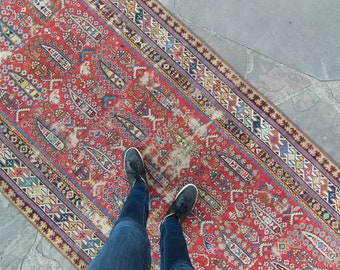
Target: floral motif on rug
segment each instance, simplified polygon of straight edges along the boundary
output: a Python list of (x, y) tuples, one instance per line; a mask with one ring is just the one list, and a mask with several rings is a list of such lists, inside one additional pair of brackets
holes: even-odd
[(68, 1), (34, 0), (30, 2), (18, 0), (2, 0), (0, 20), (1, 33), (0, 118), (0, 190), (33, 225), (78, 269), (84, 269), (101, 249), (117, 219), (129, 191), (127, 180), (123, 170), (123, 154), (125, 149), (132, 146), (139, 148), (145, 158), (150, 188), (150, 213), (147, 227), (152, 249), (152, 269), (158, 269), (160, 257), (158, 225), (178, 190), (185, 184), (194, 183), (200, 192), (197, 207), (183, 225), (183, 229), (192, 261), (195, 269), (340, 269), (340, 217), (339, 168), (271, 104), (158, 3), (152, 0), (108, 1), (104, 0)]

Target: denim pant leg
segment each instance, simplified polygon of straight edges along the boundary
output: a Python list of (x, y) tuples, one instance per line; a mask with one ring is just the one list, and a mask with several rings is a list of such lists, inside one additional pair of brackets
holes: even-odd
[(146, 229), (146, 225), (149, 208), (149, 192), (147, 186), (142, 183), (136, 183), (132, 189), (124, 205), (119, 218), (110, 234), (109, 238), (97, 256), (88, 267), (88, 270), (106, 270), (110, 269), (125, 270), (135, 270), (139, 269), (143, 270), (150, 269), (151, 263), (150, 245)]
[(161, 234), (160, 246), (161, 254), (161, 270), (193, 270), (193, 268), (189, 256), (185, 239), (183, 233), (181, 225), (175, 217), (169, 217), (162, 223), (160, 228)]

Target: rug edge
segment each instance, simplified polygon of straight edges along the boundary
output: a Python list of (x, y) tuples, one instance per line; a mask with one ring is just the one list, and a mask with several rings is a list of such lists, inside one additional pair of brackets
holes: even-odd
[[(205, 41), (190, 29), (184, 22), (179, 19), (172, 13), (161, 3), (155, 0), (136, 0), (136, 2), (143, 2), (153, 13), (157, 15), (160, 20), (172, 29), (182, 38), (186, 41), (188, 45), (194, 49), (196, 54), (200, 54), (210, 64), (223, 76), (232, 82), (233, 82), (242, 95), (246, 97), (255, 107), (259, 109), (277, 125), (285, 133), (290, 137), (286, 138), (296, 143), (316, 162), (331, 175), (338, 180), (340, 180), (340, 164), (336, 161), (317, 143), (308, 135), (298, 127), (292, 120), (261, 93), (247, 80), (241, 75), (218, 53)], [(197, 49), (203, 45), (208, 51), (208, 53), (202, 54)], [(180, 25), (180, 31), (176, 31), (174, 27), (174, 22)], [(299, 142), (293, 137), (300, 138), (304, 138), (304, 141)], [(173, 18), (175, 20), (170, 20), (169, 18)]]
[(54, 230), (38, 215), (34, 209), (33, 209), (26, 203), (24, 201), (13, 188), (9, 186), (7, 182), (0, 176), (0, 192), (15, 208), (19, 212), (47, 241), (53, 245), (53, 247), (77, 269), (84, 269), (87, 267), (88, 263), (79, 256), (63, 239), (58, 233)]

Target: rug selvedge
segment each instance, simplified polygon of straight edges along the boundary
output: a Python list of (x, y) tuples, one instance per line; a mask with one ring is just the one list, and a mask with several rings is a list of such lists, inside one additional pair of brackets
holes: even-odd
[(274, 121), (290, 136), (308, 153), (328, 172), (333, 175), (334, 178), (339, 179), (340, 177), (339, 167), (320, 151), (317, 146), (296, 127), (283, 116), (268, 100), (262, 97), (249, 82), (245, 80), (224, 61), (208, 46), (183, 26), (181, 22), (169, 13), (164, 7), (154, 0), (139, 0), (137, 4), (145, 3), (154, 13), (158, 15), (160, 20), (172, 29), (181, 37), (210, 64), (224, 77), (228, 79), (236, 88), (235, 90), (240, 91), (251, 102), (272, 120)]
[[(2, 173), (13, 179), (12, 187), (1, 181), (3, 193), (19, 207), (24, 203), (16, 194), (17, 188), (31, 192), (25, 185), (37, 186), (36, 192), (51, 189), (41, 181), (46, 178), (59, 189), (65, 200), (51, 218), (54, 223), (47, 232), (45, 224), (26, 203), (23, 210), (26, 217), (70, 259), (76, 267), (83, 268), (94, 257), (113, 223), (104, 216), (116, 219), (127, 194), (127, 182), (120, 170), (122, 151), (131, 144), (140, 147), (145, 154), (147, 167), (151, 177), (151, 212), (148, 226), (155, 268), (159, 259), (159, 235), (157, 227), (162, 215), (175, 192), (173, 180), (178, 178), (176, 185), (194, 182), (199, 188), (200, 198), (197, 209), (184, 227), (184, 231), (195, 267), (206, 269), (210, 267), (219, 268), (234, 266), (239, 269), (254, 267), (272, 268), (327, 267), (338, 265), (339, 244), (337, 212), (329, 210), (337, 208), (338, 190), (327, 171), (337, 177), (338, 169), (318, 154), (325, 170), (320, 170), (284, 137), (281, 129), (264, 117), (263, 111), (268, 113), (282, 124), (285, 130), (303, 144), (303, 139), (298, 131), (293, 132), (291, 124), (265, 102), (229, 68), (226, 73), (227, 82), (217, 76), (208, 63), (215, 63), (221, 72), (225, 68), (224, 63), (210, 57), (210, 50), (204, 53), (206, 60), (200, 60), (174, 37), (139, 4), (133, 1), (117, 1), (112, 4), (101, 1), (87, 2), (131, 45), (127, 46), (109, 28), (86, 11), (79, 11), (82, 5), (65, 2), (55, 4), (50, 2), (44, 16), (39, 15), (42, 11), (28, 4), (29, 9), (36, 12), (29, 15), (21, 14), (23, 29), (14, 24), (12, 35), (6, 35), (4, 44), (13, 55), (1, 66), (7, 76), (2, 77), (1, 103), (11, 122), (3, 118), (2, 135), (12, 135), (2, 142), (1, 161)], [(56, 221), (64, 211), (71, 214), (70, 203), (80, 211), (77, 197), (97, 215), (87, 215), (86, 224), (95, 226), (90, 230), (84, 225), (79, 226), (87, 230), (85, 239), (76, 239), (77, 227), (69, 233), (70, 239), (49, 237), (59, 224), (68, 227), (68, 219)], [(39, 156), (38, 161), (30, 160), (25, 168), (15, 157), (15, 152), (26, 154), (25, 149), (31, 149), (31, 154), (45, 153), (47, 157)], [(178, 87), (174, 92), (172, 86), (144, 63), (140, 55), (156, 66), (163, 77)], [(160, 6), (151, 1), (145, 1), (162, 17), (168, 21), (173, 21)], [(82, 251), (78, 257), (63, 241), (76, 244)], [(180, 27), (179, 32), (189, 39), (191, 45), (198, 41), (194, 36), (188, 37), (185, 29)], [(139, 28), (148, 34), (158, 46), (140, 36)], [(20, 181), (28, 174), (37, 176), (37, 170), (40, 177)], [(251, 100), (264, 110), (257, 112), (251, 105)], [(313, 154), (315, 147), (306, 141), (306, 146)], [(240, 91), (247, 94), (250, 99), (240, 98)], [(312, 215), (327, 227), (328, 231), (317, 223)], [(32, 23), (33, 14), (42, 25)], [(278, 183), (290, 190), (289, 197)], [(80, 240), (88, 241), (95, 246), (87, 246)], [(97, 243), (96, 229), (102, 239)], [(128, 14), (129, 21), (119, 12)], [(45, 209), (51, 208), (47, 199)], [(261, 172), (260, 164), (268, 173)], [(196, 112), (191, 104), (200, 109)], [(12, 25), (7, 20), (2, 24)], [(87, 197), (93, 198), (93, 205)], [(134, 53), (129, 46), (139, 53)], [(62, 176), (66, 173), (69, 179)]]
[[(238, 137), (242, 138), (241, 145), (248, 145), (248, 149), (255, 153), (254, 158), (265, 155), (260, 146), (256, 146), (256, 140), (250, 139), (246, 144), (244, 135), (250, 137), (249, 130), (263, 142), (275, 153), (279, 160), (285, 163), (301, 178), (300, 183), (307, 183), (331, 208), (326, 209), (310, 196), (308, 190), (295, 197), (305, 200), (305, 204), (317, 210), (321, 221), (326, 217), (326, 222), (335, 232), (339, 232), (340, 224), (330, 214), (334, 209), (339, 211), (340, 199), (340, 190), (337, 185), (337, 177), (331, 181), (312, 163), (305, 157), (280, 132), (243, 100), (235, 94), (234, 89), (239, 89), (234, 87), (233, 89), (215, 75), (204, 63), (199, 61), (195, 55), (155, 20), (137, 2), (130, 2), (126, 9), (123, 2), (115, 1), (111, 2), (126, 14), (129, 19), (136, 24), (136, 31), (134, 31), (124, 23), (112, 9), (106, 8), (105, 1), (88, 2), (101, 7), (96, 10), (107, 20), (112, 21), (112, 25), (118, 28), (123, 37), (128, 38), (136, 48), (148, 56), (150, 60), (162, 67), (167, 67), (163, 74), (170, 80), (177, 84), (188, 97), (207, 115), (214, 121), (218, 122), (224, 126), (232, 126), (235, 132), (236, 126), (240, 127), (238, 121), (247, 128), (245, 132), (239, 131)], [(168, 56), (176, 61), (185, 72), (204, 88), (191, 87), (192, 83), (186, 80), (183, 88), (183, 77), (177, 75), (171, 74), (172, 70), (177, 70), (171, 63), (158, 54), (155, 61), (156, 52), (152, 51), (151, 58), (148, 53), (150, 49), (147, 41), (138, 34), (139, 29), (149, 36)], [(284, 170), (281, 165), (276, 165), (278, 159), (274, 159), (269, 156), (259, 160), (264, 166), (271, 165), (268, 169)], [(280, 183), (290, 181), (291, 190), (301, 192), (298, 188), (299, 184), (289, 177), (281, 180)], [(227, 111), (222, 110), (208, 97), (204, 98), (207, 92)], [(297, 129), (292, 129), (296, 140), (299, 136), (302, 143), (304, 139), (299, 135)], [(236, 87), (238, 77), (234, 73), (232, 82)], [(335, 176), (337, 171), (335, 166), (330, 166), (331, 171)], [(268, 105), (268, 101), (260, 100), (256, 104)], [(164, 9), (159, 8), (157, 14), (162, 14), (165, 18)], [(221, 111), (221, 117), (212, 117), (217, 111)], [(286, 120), (282, 120), (288, 129), (289, 124)], [(283, 118), (275, 112), (277, 119)], [(309, 150), (313, 151), (311, 147), (307, 144)], [(330, 193), (323, 191), (329, 189)], [(113, 6), (107, 3), (107, 7)], [(128, 31), (123, 30), (128, 27)]]
[[(1, 133), (4, 137), (0, 141), (1, 158), (0, 159), (2, 171), (13, 180), (13, 185), (9, 186), (2, 178), (1, 192), (7, 197), (14, 201), (18, 200), (18, 197), (12, 197), (15, 193), (13, 189), (17, 188), (26, 195), (27, 199), (32, 201), (49, 217), (53, 224), (57, 225), (75, 243), (72, 247), (60, 237), (59, 241), (56, 241), (58, 249), (63, 253), (69, 253), (69, 250), (79, 249), (86, 253), (89, 257), (93, 257), (106, 241), (113, 224), (88, 198), (84, 197), (74, 185), (42, 155), (38, 153), (34, 147), (9, 125), (9, 124), (0, 114), (0, 125)], [(28, 203), (19, 199), (20, 203), (14, 203), (20, 205), (21, 210), (26, 217), (35, 221), (34, 224), (49, 240), (56, 235), (50, 233), (55, 227), (42, 219), (35, 220), (40, 216), (31, 214), (38, 211), (37, 209), (33, 210)], [(16, 148), (17, 154), (7, 146), (10, 145)], [(82, 261), (77, 255), (73, 260), (78, 261)], [(51, 192), (54, 187), (57, 191)], [(69, 208), (71, 203), (73, 209)], [(89, 261), (83, 263), (85, 266)], [(35, 169), (40, 173), (38, 175)], [(90, 219), (93, 224), (89, 223)]]

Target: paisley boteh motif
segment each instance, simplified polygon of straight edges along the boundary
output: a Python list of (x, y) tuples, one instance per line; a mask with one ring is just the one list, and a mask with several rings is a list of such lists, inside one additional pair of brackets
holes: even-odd
[(215, 211), (219, 213), (222, 212), (222, 207), (219, 202), (212, 197), (207, 191), (201, 188), (198, 188), (198, 193), (201, 198)]
[[(53, 14), (53, 12), (51, 8), (51, 4), (48, 1), (44, 0), (46, 1), (37, 0), (33, 0), (33, 4), (35, 8), (41, 12), (44, 16), (48, 18), (52, 16)], [(47, 4), (50, 4), (50, 6), (49, 5)]]
[(252, 206), (256, 215), (263, 224), (271, 231), (275, 234), (280, 234), (282, 233), (282, 229), (278, 222), (275, 221), (268, 213), (263, 210), (254, 202), (252, 202)]
[(122, 209), (124, 205), (124, 202), (120, 199), (122, 198), (120, 198), (114, 193), (112, 193), (112, 196), (115, 203), (119, 209)]
[(71, 90), (70, 89), (70, 94), (72, 99), (77, 106), (86, 116), (90, 118), (94, 118), (96, 116), (96, 112), (85, 100), (81, 98), (77, 95)]
[(171, 100), (166, 97), (162, 92), (158, 90), (153, 87), (147, 87), (148, 92), (151, 93), (154, 98), (165, 108), (170, 111), (173, 109), (173, 105)]
[(65, 144), (51, 131), (38, 120), (37, 119), (37, 124), (38, 128), (44, 137), (53, 147), (59, 151), (63, 150), (65, 148)]
[(100, 41), (103, 37), (102, 33), (98, 30), (89, 22), (85, 19), (81, 17), (74, 15), (70, 15), (71, 19), (75, 21), (92, 39), (96, 41)]
[(271, 264), (276, 268), (274, 269), (281, 270), (287, 270), (289, 269), (283, 266), (283, 265), (276, 262), (271, 262)]
[(223, 234), (224, 240), (225, 238), (226, 245), (231, 252), (239, 259), (240, 259), (243, 264), (247, 265), (251, 264), (252, 261), (250, 257), (235, 243), (231, 240), (232, 239), (227, 238), (225, 234)]
[(61, 68), (67, 71), (69, 71), (72, 67), (72, 63), (61, 53), (57, 50), (50, 46), (42, 44), (40, 44), (42, 48), (46, 51), (55, 62), (58, 63)]
[(327, 258), (330, 260), (334, 260), (336, 257), (336, 253), (330, 246), (326, 244), (327, 243), (317, 236), (311, 233), (306, 231), (302, 231), (302, 232), (308, 240), (312, 243), (315, 248)]
[(96, 149), (93, 148), (88, 146), (84, 146), (84, 148), (100, 165), (100, 166), (110, 173), (115, 172), (116, 167), (112, 161), (104, 154)]
[(177, 144), (187, 151), (189, 154), (193, 156), (197, 154), (197, 150), (192, 143), (187, 141), (184, 137), (175, 130), (173, 129), (171, 129), (173, 137), (174, 137)]
[(235, 160), (225, 155), (221, 155), (218, 155), (221, 159), (239, 175), (243, 180), (247, 182), (251, 182), (253, 179), (253, 178), (250, 173), (246, 170)]
[(152, 177), (154, 179), (162, 186), (165, 187), (169, 185), (169, 180), (161, 173), (155, 168), (147, 161), (145, 159), (145, 166), (148, 172)]
[(11, 28), (5, 24), (1, 21), (0, 22), (0, 27), (3, 34), (13, 45), (20, 45), (22, 42), (22, 40), (20, 36)]
[(130, 121), (125, 118), (121, 117), (122, 116), (115, 115), (114, 117), (128, 130), (130, 134), (131, 134), (135, 137), (140, 140), (145, 140), (146, 138), (146, 137), (142, 130), (140, 129)]
[(11, 77), (12, 77), (22, 90), (24, 90), (33, 100), (37, 100), (41, 95), (41, 94), (36, 87), (31, 84), (28, 80), (21, 76), (17, 74), (12, 72), (8, 72)]
[(119, 89), (124, 87), (125, 86), (125, 82), (117, 73), (112, 70), (102, 61), (101, 60), (100, 65), (102, 69), (105, 74), (114, 85)]

